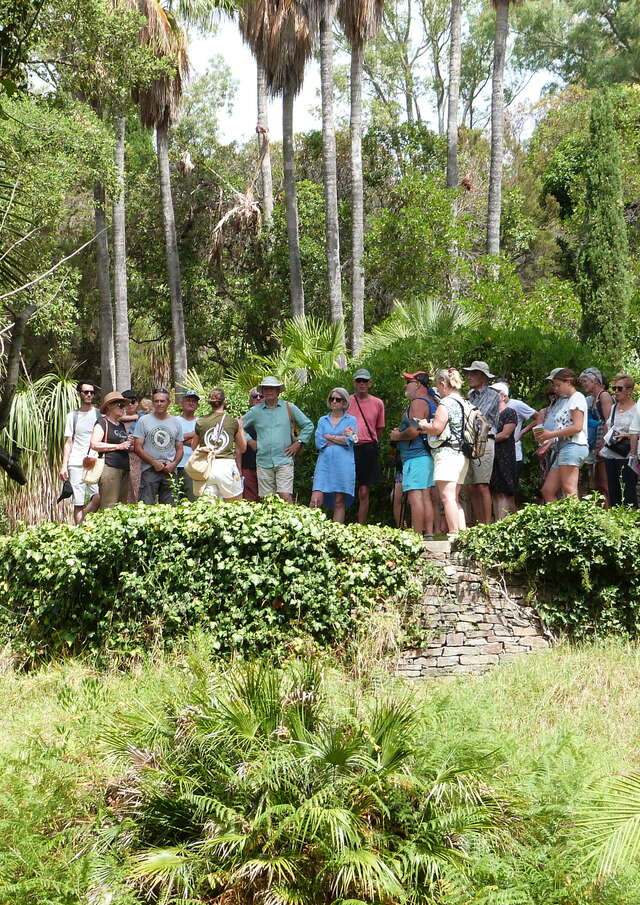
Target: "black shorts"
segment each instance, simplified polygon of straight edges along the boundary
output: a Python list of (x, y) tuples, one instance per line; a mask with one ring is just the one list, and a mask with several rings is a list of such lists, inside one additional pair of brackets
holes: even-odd
[(379, 445), (375, 442), (370, 442), (355, 445), (354, 449), (355, 455), (356, 481), (356, 486), (368, 486), (378, 483), (380, 478)]

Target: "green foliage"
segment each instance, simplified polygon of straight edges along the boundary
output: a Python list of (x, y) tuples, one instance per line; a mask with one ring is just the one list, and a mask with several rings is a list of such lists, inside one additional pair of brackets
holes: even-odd
[(585, 207), (586, 211), (584, 240), (577, 261), (577, 282), (583, 310), (583, 334), (608, 353), (619, 355), (625, 344), (625, 329), (629, 305), (629, 277), (628, 242), (623, 210), (619, 154), (617, 138), (612, 123), (612, 105), (607, 95), (603, 93), (594, 95), (592, 103), (589, 144), (587, 154)]
[(292, 662), (281, 671), (264, 664), (235, 664), (225, 673), (203, 670), (189, 693), (152, 711), (147, 708), (127, 711), (106, 733), (107, 745), (124, 770), (115, 812), (120, 832), (109, 822), (107, 833), (112, 849), (123, 861), (119, 875), (138, 882), (144, 891), (170, 903), (182, 897), (202, 901), (223, 895), (245, 904), (260, 899), (292, 903), (410, 901), (443, 905), (469, 867), (468, 851), (476, 838), (484, 838), (490, 850), (513, 818), (510, 803), (496, 794), (489, 784), (497, 759), (485, 750), (470, 746), (443, 750), (436, 727), (425, 727), (420, 706), (407, 694), (393, 698), (375, 693), (342, 706), (330, 699), (316, 664)]
[(94, 650), (137, 653), (163, 639), (170, 643), (196, 626), (209, 630), (219, 650), (276, 650), (294, 637), (306, 635), (321, 643), (339, 644), (351, 635), (363, 613), (385, 598), (412, 599), (419, 593), (417, 559), (422, 542), (412, 534), (381, 529), (334, 525), (321, 512), (283, 504), (277, 499), (258, 506), (248, 503), (224, 504), (205, 501), (173, 507), (121, 506), (94, 515), (79, 528), (50, 523), (1, 539), (0, 620), (4, 637), (21, 657), (37, 660), (63, 651)]
[(636, 637), (640, 629), (640, 576), (634, 565), (640, 554), (640, 515), (635, 510), (618, 507), (610, 510), (603, 510), (595, 497), (579, 500), (571, 498), (543, 506), (530, 505), (494, 525), (473, 527), (461, 537), (460, 546), (463, 551), (486, 565), (511, 573), (523, 573), (536, 589), (537, 607), (546, 624), (555, 632), (578, 638), (610, 632)]
[(595, 863), (599, 877), (618, 872), (626, 866), (634, 867), (640, 855), (640, 773), (635, 772), (615, 777), (593, 788), (581, 807), (579, 825), (584, 829), (587, 851)]

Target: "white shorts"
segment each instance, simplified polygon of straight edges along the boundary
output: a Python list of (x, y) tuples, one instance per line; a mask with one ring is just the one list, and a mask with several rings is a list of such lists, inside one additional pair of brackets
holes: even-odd
[(434, 453), (434, 481), (453, 482), (459, 484), (463, 484), (467, 475), (469, 465), (469, 461), (465, 456), (458, 452), (451, 452), (447, 450), (436, 450)]
[(209, 474), (202, 490), (202, 496), (219, 499), (230, 499), (241, 495), (243, 490), (243, 481), (234, 459), (216, 459), (211, 464)]
[(82, 482), (82, 476), (84, 472), (83, 466), (68, 466), (67, 470), (69, 474), (69, 479), (73, 492), (73, 505), (77, 507), (84, 507), (86, 502), (86, 493), (88, 489), (90, 499), (99, 492), (98, 485), (94, 484), (88, 485)]
[(281, 493), (293, 494), (294, 478), (294, 461), (280, 466), (268, 468), (258, 465), (257, 470), (258, 488), (260, 498)]

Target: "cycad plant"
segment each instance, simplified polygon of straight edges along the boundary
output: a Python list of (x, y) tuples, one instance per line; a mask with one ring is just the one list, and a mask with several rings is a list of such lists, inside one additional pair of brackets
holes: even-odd
[(435, 337), (448, 337), (459, 328), (474, 328), (479, 322), (479, 317), (467, 311), (456, 301), (446, 301), (429, 297), (425, 298), (419, 297), (404, 303), (396, 302), (392, 314), (365, 336), (364, 350), (366, 354), (386, 348), (396, 342), (412, 337)]
[(588, 802), (581, 809), (578, 825), (585, 831), (587, 856), (595, 866), (599, 879), (637, 864), (640, 857), (640, 771), (615, 777)]
[(445, 902), (448, 888), (467, 868), (467, 848), (476, 836), (497, 837), (509, 821), (506, 805), (493, 796), (485, 781), (491, 758), (478, 752), (437, 755), (437, 738), (425, 732), (419, 708), (409, 696), (376, 697), (356, 703), (350, 694), (330, 696), (314, 663), (307, 661), (279, 668), (263, 663), (240, 665), (210, 675), (205, 668), (184, 700), (155, 711), (130, 712), (109, 730), (104, 739), (124, 770), (122, 782), (109, 793), (119, 830), (109, 821), (106, 845), (99, 846), (98, 869), (103, 880), (106, 865), (120, 863), (115, 873), (163, 903), (183, 900), (300, 905), (342, 902)]

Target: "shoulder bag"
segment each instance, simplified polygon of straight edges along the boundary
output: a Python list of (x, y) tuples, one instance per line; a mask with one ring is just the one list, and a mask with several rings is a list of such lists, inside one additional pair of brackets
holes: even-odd
[[(98, 456), (86, 456), (83, 460), (83, 469), (82, 482), (86, 484), (97, 484), (101, 477), (104, 469), (105, 461), (104, 454), (99, 452)], [(104, 423), (104, 427), (103, 442), (106, 443), (108, 434), (108, 423), (105, 416)]]
[[(631, 448), (630, 440), (626, 437), (619, 437), (614, 431), (610, 438), (604, 445), (613, 452), (625, 458), (629, 456)], [(617, 403), (614, 403), (610, 417), (612, 432), (614, 429), (615, 415), (617, 407)]]
[(359, 402), (357, 395), (354, 395), (355, 400), (366, 426), (368, 432), (371, 439), (369, 442), (376, 443), (374, 444), (378, 445), (377, 436), (377, 432), (372, 430)]

